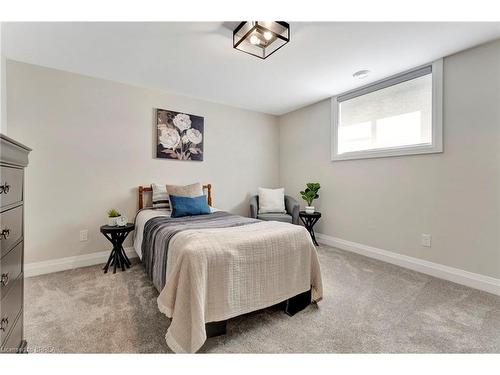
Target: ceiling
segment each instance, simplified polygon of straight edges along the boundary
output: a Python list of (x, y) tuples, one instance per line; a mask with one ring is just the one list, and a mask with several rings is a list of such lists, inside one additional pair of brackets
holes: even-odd
[[(332, 23), (291, 22), (291, 42), (264, 61), (232, 48), (232, 30), (238, 22), (90, 23), (7, 23), (4, 28), (6, 58), (139, 86), (154, 88), (242, 108), (279, 115), (384, 77), (500, 37), (500, 23)], [(362, 80), (353, 78), (352, 73), (364, 69), (371, 70), (370, 76)]]

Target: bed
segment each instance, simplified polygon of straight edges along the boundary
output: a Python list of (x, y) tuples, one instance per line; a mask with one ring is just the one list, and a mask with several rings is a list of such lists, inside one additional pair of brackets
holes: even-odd
[[(166, 334), (167, 345), (175, 352), (186, 353), (198, 351), (208, 337), (224, 332), (227, 319), (278, 304), (283, 304), (285, 311), (291, 315), (311, 303), (322, 300), (322, 287), (321, 274), (316, 250), (306, 229), (298, 225), (247, 218), (212, 208), (210, 214), (171, 219), (169, 210), (149, 208), (146, 199), (152, 188), (139, 186), (139, 211), (136, 217), (136, 232), (134, 240), (134, 248), (142, 262), (148, 276), (160, 293), (157, 300), (159, 310), (172, 319)], [(211, 185), (203, 185), (209, 205), (212, 205)]]

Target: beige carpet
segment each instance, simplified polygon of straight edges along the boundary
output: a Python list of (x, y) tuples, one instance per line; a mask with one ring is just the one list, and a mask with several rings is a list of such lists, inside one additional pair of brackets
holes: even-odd
[[(274, 307), (229, 320), (228, 334), (207, 340), (200, 352), (219, 353), (326, 353), (431, 352), (500, 352), (500, 297), (475, 290), (344, 251), (321, 246), (318, 250), (322, 269), (325, 297), (318, 307), (311, 306), (291, 318)], [(156, 308), (157, 292), (145, 276), (141, 264), (137, 263), (125, 272), (103, 274), (99, 265), (26, 279), (25, 296), (25, 333), (30, 352), (84, 352), (99, 353), (122, 352), (130, 353), (171, 352), (165, 343), (164, 337), (169, 321)]]

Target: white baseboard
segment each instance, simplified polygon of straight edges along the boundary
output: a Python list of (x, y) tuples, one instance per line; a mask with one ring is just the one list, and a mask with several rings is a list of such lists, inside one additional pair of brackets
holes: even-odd
[[(111, 250), (82, 255), (62, 258), (40, 262), (28, 263), (24, 265), (24, 277), (30, 277), (50, 273), (71, 269), (99, 264), (103, 264), (108, 260)], [(133, 247), (128, 247), (124, 249), (129, 258), (135, 258), (137, 255)]]
[(359, 254), (426, 274), (470, 287), (498, 295), (500, 295), (500, 279), (474, 273), (467, 271), (420, 259), (365, 245), (318, 233), (316, 235), (318, 242), (323, 244)]

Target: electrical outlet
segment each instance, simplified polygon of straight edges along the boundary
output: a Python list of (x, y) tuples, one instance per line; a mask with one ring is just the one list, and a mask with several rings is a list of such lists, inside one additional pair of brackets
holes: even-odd
[(81, 242), (89, 240), (88, 239), (88, 231), (86, 228), (85, 230), (81, 230), (80, 233), (80, 240)]
[(422, 234), (421, 239), (421, 245), (425, 247), (431, 247), (431, 235), (429, 234)]

